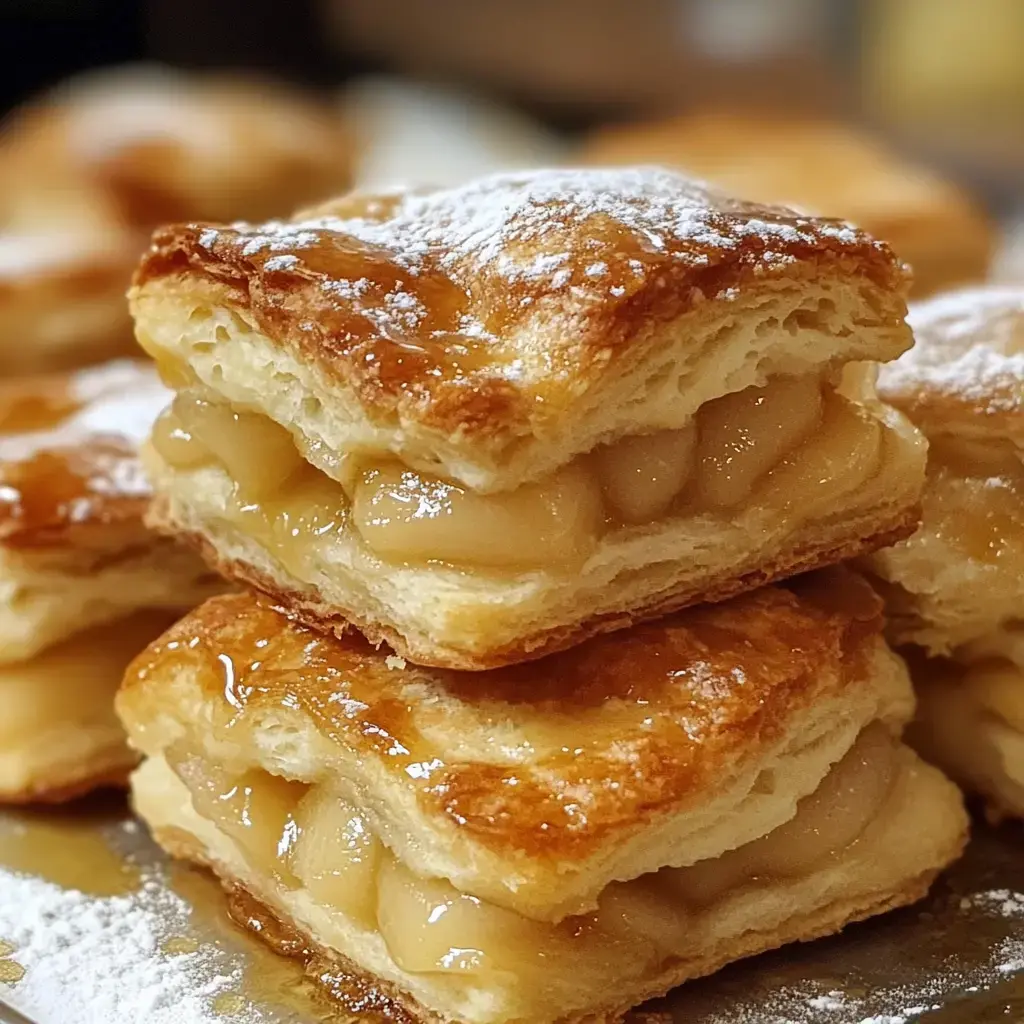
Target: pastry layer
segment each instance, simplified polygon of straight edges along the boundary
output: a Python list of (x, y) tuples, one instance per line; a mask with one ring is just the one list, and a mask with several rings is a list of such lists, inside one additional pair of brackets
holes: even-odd
[(302, 204), (322, 199), (348, 184), (352, 151), (350, 135), (337, 111), (303, 93), (269, 81), (229, 74), (201, 75), (152, 66), (136, 65), (77, 76), (22, 108), (7, 120), (0, 150), (8, 181), (7, 204), (16, 208), (64, 195), (70, 185), (91, 189), (97, 202), (113, 206), (113, 222), (148, 231), (171, 220), (232, 220), (282, 215)]
[(669, 119), (661, 122), (604, 129), (586, 143), (582, 155), (587, 162), (601, 164), (655, 163), (676, 167), (727, 190), (765, 203), (780, 203), (821, 215), (846, 218), (890, 243), (899, 256), (912, 264), (915, 294), (924, 295), (985, 278), (996, 244), (995, 228), (981, 206), (951, 182), (943, 180), (924, 167), (911, 164), (870, 137), (834, 123), (768, 115), (760, 111), (756, 116), (721, 111)]
[(451, 191), (344, 197), (305, 219), (253, 227), (178, 226), (159, 234), (138, 272), (132, 300), (140, 341), (154, 355), (179, 397), (155, 433), (152, 471), (160, 496), (152, 522), (194, 542), (221, 571), (263, 589), (321, 628), (359, 628), (420, 663), (480, 670), (540, 656), (592, 635), (873, 549), (910, 528), (924, 469), (920, 438), (877, 398), (865, 360), (892, 358), (906, 347), (901, 268), (887, 248), (848, 226), (731, 201), (666, 171), (550, 171), (490, 178)]
[(250, 593), (210, 600), (136, 659), (118, 698), (118, 710), (135, 745), (150, 757), (162, 756), (198, 785), (218, 765), (211, 787), (275, 775), (353, 803), (397, 858), (421, 872), (536, 919), (553, 920), (591, 908), (608, 883), (716, 856), (785, 822), (867, 723), (880, 718), (896, 729), (912, 712), (906, 669), (880, 639), (879, 601), (857, 576), (839, 571), (801, 580), (796, 589), (772, 588), (589, 643), (539, 662), (486, 673), (460, 673), (418, 668), (353, 636), (337, 640), (291, 623)]
[[(90, 214), (84, 213), (84, 222), (76, 220), (77, 210), (71, 209), (54, 224), (5, 225), (0, 211), (0, 372), (4, 377), (64, 370), (138, 352), (123, 295), (139, 253), (138, 240), (122, 230), (89, 223)], [(0, 171), (0, 189), (5, 183)]]
[(151, 495), (138, 458), (137, 445), (169, 397), (151, 367), (139, 363), (116, 362), (72, 375), (48, 375), (0, 384), (0, 664), (25, 660), (79, 631), (148, 608), (184, 609), (219, 589), (202, 563), (187, 551), (147, 531), (142, 520)]
[(1020, 617), (1021, 580), (1024, 575), (1024, 373), (1024, 289), (990, 287), (941, 297), (914, 308), (911, 318), (918, 341), (914, 349), (880, 374), (880, 390), (927, 434), (930, 444), (928, 479), (923, 499), (923, 521), (919, 531), (907, 540), (872, 557), (871, 570), (886, 581), (895, 639), (917, 643), (933, 653), (947, 654), (967, 643), (983, 639)]
[(159, 494), (152, 519), (162, 530), (190, 539), (222, 573), (266, 590), (301, 617), (341, 634), (353, 625), (419, 663), (475, 670), (535, 658), (593, 635), (872, 550), (911, 531), (923, 475), (923, 441), (907, 422), (874, 398), (871, 370), (850, 367), (835, 388), (815, 377), (784, 378), (710, 402), (684, 428), (621, 441), (509, 493), (481, 495), (390, 461), (353, 457), (329, 473), (308, 463), (309, 447), (257, 412), (241, 411), (194, 382), (158, 421), (147, 460)]
[(916, 748), (970, 791), (981, 796), (991, 818), (1024, 817), (1024, 674), (1019, 657), (1024, 653), (1024, 636), (1017, 627), (998, 631), (969, 652), (978, 660), (947, 661), (921, 659), (915, 666), (914, 676), (918, 692), (918, 714), (909, 734)]
[(337, 113), (303, 96), (269, 84), (228, 78), (207, 78), (137, 67), (74, 78), (52, 92), (5, 117), (0, 143), (0, 375), (63, 370), (137, 352), (123, 294), (151, 229), (170, 220), (258, 218), (279, 214), (332, 193), (348, 182), (351, 143)]
[(437, 475), (481, 493), (505, 491), (548, 475), (578, 455), (625, 437), (684, 427), (703, 403), (773, 378), (834, 370), (851, 361), (892, 359), (908, 347), (902, 268), (885, 245), (846, 225), (735, 201), (666, 171), (643, 169), (618, 171), (541, 171), (486, 178), (458, 188), (424, 193), (352, 194), (290, 221), (257, 226), (179, 225), (158, 232), (136, 275), (131, 301), (142, 346), (176, 371), (182, 365), (226, 400), (267, 415), (303, 439), (310, 458), (329, 472), (350, 453), (397, 458), (414, 470)]
[[(315, 974), (354, 1009), (377, 1006), (393, 1019), (464, 1021), (480, 1024), (615, 1019), (634, 1005), (743, 956), (836, 931), (850, 921), (921, 898), (935, 873), (959, 855), (968, 827), (958, 791), (933, 768), (923, 763), (879, 725), (872, 725), (782, 827), (719, 858), (608, 886), (593, 913), (552, 924), (535, 922), (410, 871), (378, 843), (359, 815), (278, 779), (283, 791), (260, 804), (252, 788), (247, 808), (290, 814), (289, 842), (279, 842), (277, 867), (254, 861), (247, 846), (252, 838), (225, 814), (224, 801), (191, 791), (159, 756), (148, 760), (132, 780), (136, 806), (169, 852), (213, 867), (227, 886), (245, 889), (302, 937), (290, 950), (315, 950)], [(336, 833), (329, 837), (310, 830), (307, 804), (312, 798), (319, 814), (334, 813)], [(246, 921), (263, 934), (259, 913)]]
[(127, 746), (123, 730), (114, 713), (113, 698), (129, 660), (170, 623), (170, 616), (141, 612), (129, 618), (84, 631), (19, 664), (0, 665), (0, 802), (32, 802), (65, 800), (106, 783), (124, 785), (137, 757)]

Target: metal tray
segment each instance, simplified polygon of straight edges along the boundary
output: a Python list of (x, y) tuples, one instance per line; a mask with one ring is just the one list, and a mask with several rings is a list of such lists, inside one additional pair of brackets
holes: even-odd
[[(0, 1020), (13, 1024), (65, 1024), (70, 1020), (100, 1024), (145, 1024), (134, 1010), (111, 1011), (109, 1004), (91, 1006), (80, 980), (68, 975), (59, 957), (47, 955), (46, 928), (69, 928), (68, 924), (37, 915), (18, 898), (28, 876), (51, 883), (47, 891), (81, 889), (95, 908), (109, 914), (112, 930), (122, 907), (153, 942), (150, 967), (173, 960), (178, 987), (175, 1022), (222, 1021), (229, 1024), (323, 1024), (353, 1019), (323, 998), (297, 963), (277, 956), (228, 921), (222, 892), (206, 874), (169, 862), (119, 800), (106, 797), (59, 812), (0, 814), (0, 978), (25, 973), (16, 983), (0, 981)], [(681, 1024), (940, 1024), (979, 1024), (986, 1021), (1024, 1021), (1024, 837), (1018, 827), (989, 828), (980, 824), (965, 858), (940, 881), (924, 904), (852, 927), (836, 938), (795, 946), (736, 965), (707, 980), (688, 985), (644, 1009)], [(116, 973), (107, 950), (120, 945), (99, 941), (94, 918), (93, 931), (77, 939), (95, 949), (87, 968), (100, 978)], [(5, 930), (20, 930), (22, 950), (11, 948)]]

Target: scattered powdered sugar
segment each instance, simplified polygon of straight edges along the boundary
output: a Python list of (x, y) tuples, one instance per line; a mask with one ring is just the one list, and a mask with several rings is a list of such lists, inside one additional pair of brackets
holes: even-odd
[(271, 272), (290, 269), (299, 263), (298, 257), (292, 254), (284, 254), (268, 259), (264, 265), (264, 269)]
[(917, 339), (915, 346), (899, 360), (882, 368), (882, 383), (890, 390), (913, 392), (923, 387), (941, 394), (960, 397), (992, 413), (1024, 412), (1024, 287), (1001, 286), (960, 290), (919, 304), (912, 309), (908, 319)]
[(128, 360), (122, 360), (79, 372), (74, 379), (74, 395), (83, 405), (66, 423), (67, 429), (89, 434), (115, 434), (138, 446), (148, 435), (156, 417), (171, 400), (172, 394), (162, 383), (153, 367)]
[(882, 368), (883, 380), (888, 388), (900, 389), (925, 387), (937, 392), (958, 396), (969, 402), (978, 404), (990, 412), (1012, 412), (1024, 410), (1024, 352), (1005, 355), (980, 343), (974, 345), (958, 356), (938, 361), (921, 358), (905, 361), (901, 360)]
[[(357, 241), (413, 278), (437, 270), (469, 292), (488, 276), (501, 285), (528, 285), (535, 293), (584, 287), (586, 294), (622, 296), (630, 272), (641, 281), (671, 260), (690, 267), (708, 266), (714, 253), (725, 257), (755, 241), (756, 260), (776, 267), (797, 260), (798, 247), (823, 243), (866, 246), (869, 239), (849, 225), (735, 202), (679, 174), (659, 168), (548, 169), (494, 175), (457, 187), (427, 192), (397, 192), (374, 202), (353, 201), (353, 216), (344, 216), (344, 199), (335, 215), (294, 222), (276, 221), (257, 226), (238, 223), (227, 230), (205, 229), (198, 237), (199, 245), (211, 251), (225, 245), (250, 258), (268, 256), (266, 270), (290, 269), (303, 261), (303, 251), (321, 244), (322, 232), (333, 232)], [(353, 304), (369, 317), (368, 307), (377, 307), (375, 326), (385, 332), (391, 312), (410, 313), (406, 307), (381, 308), (379, 293), (341, 271), (329, 274), (323, 286), (334, 299)], [(608, 261), (617, 254), (618, 280), (612, 279)], [(634, 248), (646, 259), (622, 258)]]
[(136, 448), (147, 437), (157, 416), (172, 398), (152, 366), (128, 360), (122, 360), (79, 371), (71, 378), (69, 398), (77, 407), (56, 423), (44, 429), (0, 437), (0, 460), (23, 458), (39, 451), (83, 445), (98, 437), (115, 437)]
[(1006, 918), (1024, 918), (1024, 894), (1010, 889), (994, 889), (971, 894), (963, 898), (960, 905), (962, 910), (975, 909), (997, 912)]
[(831, 991), (823, 995), (812, 997), (807, 1000), (807, 1004), (813, 1009), (826, 1011), (840, 1009), (846, 1004), (842, 992), (837, 991)]
[[(14, 987), (0, 986), (0, 996), (41, 1024), (139, 1024), (223, 1024), (224, 1019), (212, 1007), (216, 995), (239, 985), (239, 970), (218, 974), (201, 947), (192, 953), (172, 955), (161, 951), (161, 943), (173, 934), (168, 928), (186, 928), (190, 907), (156, 880), (144, 881), (139, 892), (126, 896), (94, 897), (38, 879), (0, 871), (0, 937), (15, 948), (9, 954), (26, 972)], [(231, 1015), (236, 1024), (255, 1024), (261, 1017), (254, 1011), (246, 1016)]]

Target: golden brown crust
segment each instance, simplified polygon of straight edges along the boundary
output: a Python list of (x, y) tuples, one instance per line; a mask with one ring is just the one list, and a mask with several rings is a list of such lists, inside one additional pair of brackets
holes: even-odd
[(329, 107), (276, 85), (228, 78), (199, 78), (135, 68), (73, 80), (6, 119), (0, 137), (0, 375), (68, 369), (137, 352), (124, 296), (149, 231), (168, 220), (273, 216), (327, 195), (348, 183), (352, 144), (339, 117)]
[(730, 191), (764, 202), (781, 203), (822, 215), (847, 218), (888, 243), (913, 266), (914, 294), (925, 295), (959, 284), (984, 279), (996, 245), (996, 229), (980, 205), (956, 185), (904, 160), (874, 139), (850, 127), (823, 121), (762, 112), (752, 115), (725, 110), (602, 129), (585, 143), (580, 157), (584, 162), (603, 165), (656, 163), (681, 169)]
[(654, 594), (644, 605), (520, 638), (515, 643), (479, 654), (438, 644), (417, 644), (387, 624), (365, 616), (358, 608), (342, 609), (320, 600), (315, 590), (284, 589), (278, 581), (241, 560), (223, 558), (206, 537), (199, 533), (180, 532), (166, 512), (166, 498), (156, 495), (146, 521), (199, 552), (207, 564), (222, 577), (250, 586), (270, 596), (275, 605), (295, 620), (343, 639), (356, 628), (374, 645), (386, 644), (401, 656), (417, 664), (464, 671), (484, 671), (534, 660), (572, 648), (586, 640), (660, 618), (698, 604), (722, 601), (789, 577), (838, 564), (889, 546), (912, 535), (920, 522), (920, 507), (896, 510), (887, 520), (874, 519), (860, 535), (855, 531), (836, 542), (808, 544), (789, 550), (772, 564), (757, 564), (726, 579), (713, 581), (697, 590)]
[(159, 296), (196, 307), (224, 308), (242, 317), (354, 398), (368, 418), (382, 424), (409, 423), (472, 438), (482, 446), (495, 439), (551, 433), (551, 424), (601, 383), (617, 377), (640, 360), (656, 327), (700, 306), (729, 301), (730, 290), (782, 281), (795, 284), (833, 275), (855, 280), (872, 293), (878, 321), (902, 338), (904, 271), (887, 246), (844, 224), (734, 201), (668, 172), (644, 169), (627, 171), (552, 171), (487, 178), (457, 189), (411, 194), (353, 195), (323, 206), (304, 218), (258, 226), (179, 225), (159, 230), (135, 277), (134, 306)]
[[(690, 609), (686, 615), (594, 640), (546, 660), (486, 673), (463, 673), (418, 668), (373, 650), (360, 636), (326, 637), (286, 620), (264, 600), (250, 593), (213, 598), (175, 626), (130, 665), (117, 703), (126, 722), (149, 716), (162, 688), (180, 675), (194, 680), (210, 713), (235, 723), (258, 722), (264, 709), (299, 707), (325, 738), (393, 776), (425, 812), (445, 817), (468, 836), (493, 849), (554, 858), (583, 858), (620, 831), (705, 801), (721, 782), (785, 738), (795, 715), (860, 683), (873, 686), (867, 662), (879, 641), (881, 601), (857, 575), (837, 570), (796, 581), (791, 588), (766, 587), (725, 604)], [(507, 737), (517, 736), (524, 752), (512, 763), (459, 753), (477, 743), (482, 750), (498, 721)], [(433, 738), (440, 727), (461, 740), (453, 749)]]
[(1006, 285), (956, 291), (914, 306), (909, 317), (917, 340), (913, 349), (881, 370), (878, 387), (881, 397), (903, 411), (929, 436), (962, 436), (979, 439), (1011, 440), (1024, 445), (1024, 287)]
[[(227, 893), (230, 914), (236, 923), (254, 933), (278, 953), (301, 960), (309, 974), (350, 1013), (405, 1024), (451, 1024), (447, 1018), (423, 1006), (397, 986), (364, 971), (337, 951), (323, 946), (291, 920), (282, 917), (220, 869), (208, 855), (201, 842), (185, 830), (173, 827), (157, 829), (154, 838), (171, 855), (211, 870)], [(839, 908), (831, 904), (791, 917), (784, 927), (734, 937), (727, 949), (717, 948), (711, 955), (671, 960), (657, 978), (650, 981), (642, 992), (631, 991), (621, 1004), (604, 1007), (583, 1016), (562, 1017), (556, 1024), (617, 1024), (637, 1005), (664, 995), (679, 984), (715, 973), (728, 964), (794, 942), (810, 941), (837, 933), (850, 924), (918, 901), (926, 895), (940, 870), (930, 868), (905, 882), (897, 893), (863, 895)], [(956, 859), (967, 842), (964, 832), (957, 850), (951, 852), (950, 861)]]
[(72, 375), (53, 375), (0, 383), (0, 546), (19, 549), (53, 547), (109, 548), (112, 526), (116, 525), (116, 558), (128, 558), (135, 549), (153, 547), (154, 541), (141, 522), (151, 494), (138, 458), (137, 446), (168, 397), (151, 365), (120, 361)]

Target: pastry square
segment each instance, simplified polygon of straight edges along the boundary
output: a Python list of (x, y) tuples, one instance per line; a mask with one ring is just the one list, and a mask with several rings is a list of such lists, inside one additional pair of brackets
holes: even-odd
[(892, 636), (897, 642), (917, 645), (930, 655), (954, 659), (957, 666), (922, 660), (918, 673), (924, 728), (916, 730), (923, 749), (985, 795), (994, 811), (1024, 815), (1024, 645), (1022, 641), (1024, 586), (1024, 287), (992, 286), (947, 294), (913, 308), (911, 318), (918, 344), (881, 374), (880, 392), (915, 421), (929, 439), (929, 466), (921, 527), (912, 537), (869, 558), (869, 569), (880, 578), (888, 602)]
[(908, 346), (901, 266), (886, 246), (846, 225), (733, 201), (667, 171), (541, 171), (488, 178), (445, 191), (350, 196), (292, 221), (256, 226), (176, 226), (158, 232), (130, 293), (139, 338), (178, 392), (175, 403), (157, 425), (146, 461), (158, 493), (153, 520), (160, 529), (192, 540), (223, 573), (266, 591), (308, 623), (341, 633), (353, 625), (417, 663), (475, 670), (516, 663), (696, 602), (713, 600), (882, 545), (912, 530), (924, 471), (923, 441), (906, 420), (876, 399), (870, 361), (892, 359)]
[(722, 111), (683, 116), (649, 124), (619, 126), (600, 130), (585, 144), (582, 155), (587, 162), (605, 164), (660, 163), (706, 179), (724, 189), (767, 203), (780, 203), (820, 215), (847, 218), (875, 236), (886, 240), (912, 266), (914, 295), (922, 296), (955, 286), (984, 280), (997, 245), (997, 229), (980, 205), (956, 185), (920, 165), (910, 163), (876, 139), (848, 125), (761, 112), (756, 114)]
[(169, 220), (259, 218), (286, 213), (299, 204), (322, 199), (348, 184), (352, 146), (348, 131), (336, 112), (288, 89), (233, 77), (193, 77), (165, 70), (137, 67), (76, 77), (5, 119), (0, 139), (0, 374), (35, 373), (67, 369), (137, 352), (123, 295), (152, 228)]
[(46, 209), (33, 209), (24, 221), (3, 206), (11, 201), (7, 180), (0, 165), (0, 289), (0, 380), (15, 375), (60, 371), (138, 352), (124, 298), (141, 247), (136, 235), (105, 219), (103, 207), (91, 193), (77, 194), (67, 189), (45, 199)]
[(113, 780), (123, 781), (134, 761), (113, 711), (113, 696), (127, 662), (181, 612), (222, 588), (194, 554), (148, 531), (142, 521), (150, 496), (138, 458), (138, 444), (169, 397), (151, 366), (120, 361), (76, 374), (29, 378), (0, 385), (0, 703), (5, 708), (0, 731), (0, 801), (59, 800)]
[(398, 1019), (486, 1023), (614, 1019), (630, 1007), (745, 955), (839, 930), (849, 921), (916, 900), (965, 842), (966, 821), (957, 789), (898, 740), (913, 705), (907, 670), (882, 639), (881, 602), (862, 579), (844, 570), (832, 570), (592, 640), (543, 660), (483, 673), (419, 668), (354, 636), (334, 638), (296, 624), (252, 592), (212, 599), (179, 623), (132, 663), (117, 699), (118, 714), (146, 760), (133, 777), (134, 805), (172, 855), (211, 866), (228, 889), (244, 895), (237, 912), (262, 934), (312, 958), (314, 973), (345, 1001), (385, 1007)]

